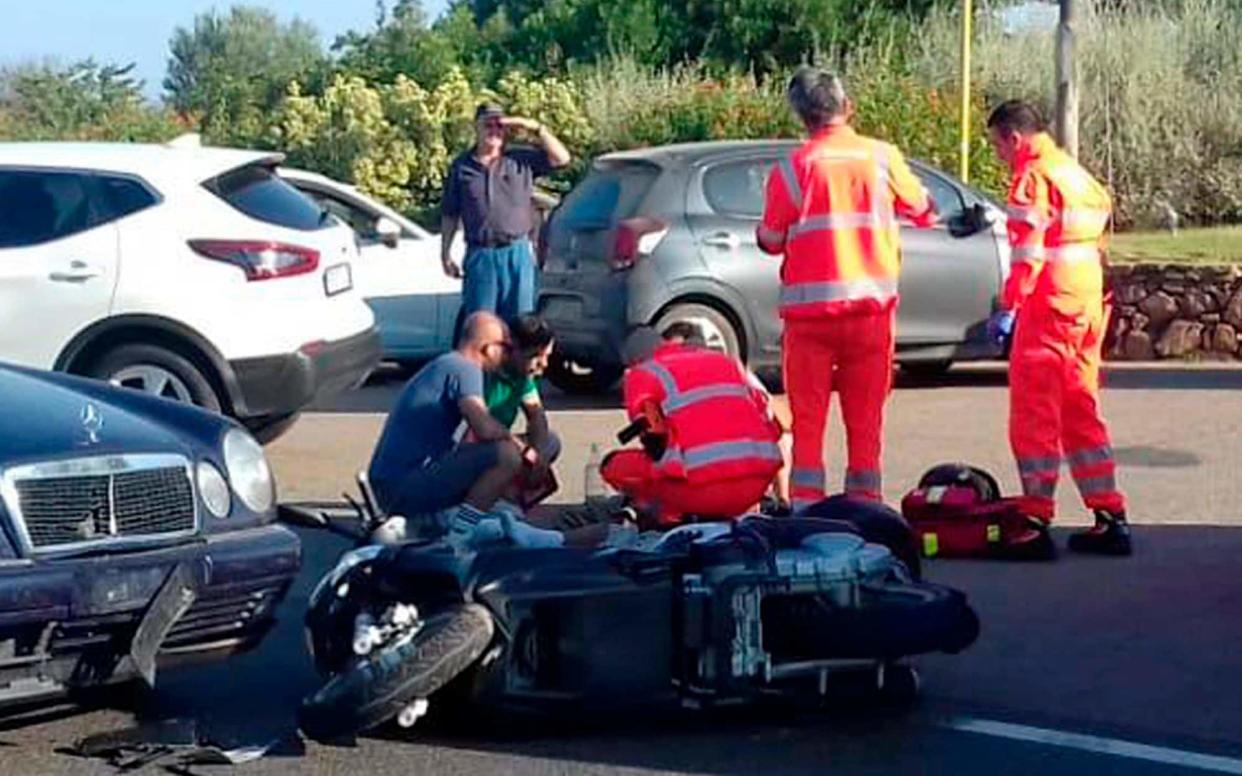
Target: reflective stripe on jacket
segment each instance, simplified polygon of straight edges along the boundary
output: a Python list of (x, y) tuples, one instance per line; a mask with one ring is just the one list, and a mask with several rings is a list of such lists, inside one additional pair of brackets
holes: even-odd
[(1066, 315), (1076, 315), (1099, 307), (1102, 300), (1103, 271), (1100, 256), (1105, 245), (1112, 204), (1108, 191), (1044, 132), (1032, 137), (1019, 151), (1008, 199), (1007, 227), (1011, 250), (1011, 272), (1002, 294), (1002, 307), (1013, 309), (1032, 301), (1046, 305)]
[(812, 318), (851, 312), (880, 312), (896, 303), (900, 257), (898, 212), (925, 226), (934, 218), (933, 202), (898, 150), (885, 143), (858, 135), (847, 126), (838, 123), (820, 132), (777, 164), (768, 179), (762, 230), (785, 238), (780, 307), (783, 318)]
[(624, 397), (629, 417), (638, 418), (645, 402), (656, 401), (662, 410), (669, 437), (665, 454), (656, 464), (656, 469), (665, 476), (705, 482), (731, 477), (756, 475), (775, 476), (783, 461), (777, 442), (781, 433), (768, 414), (766, 395), (750, 385), (740, 364), (729, 356), (715, 351), (676, 344), (666, 344), (657, 349), (652, 358), (627, 371), (624, 383)]

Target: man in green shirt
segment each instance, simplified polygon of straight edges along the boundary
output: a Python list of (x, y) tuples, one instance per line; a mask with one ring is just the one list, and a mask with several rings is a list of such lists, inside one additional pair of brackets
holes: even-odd
[(539, 393), (538, 379), (547, 367), (554, 343), (552, 332), (544, 320), (537, 315), (525, 314), (518, 317), (511, 322), (512, 347), (502, 367), (485, 378), (484, 398), (489, 414), (502, 425), (510, 429), (516, 421), (519, 409), (526, 419), (526, 433), (521, 437), (527, 446), (524, 455), (530, 466), (526, 477), (527, 487), (537, 489), (550, 479), (550, 465), (560, 456), (561, 444), (559, 437), (550, 430), (547, 414)]

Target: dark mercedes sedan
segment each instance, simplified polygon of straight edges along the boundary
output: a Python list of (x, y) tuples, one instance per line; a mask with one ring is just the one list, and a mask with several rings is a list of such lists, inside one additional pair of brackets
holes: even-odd
[(260, 445), (235, 421), (186, 405), (80, 378), (0, 364), (0, 707), (82, 687), (141, 678), (153, 684), (157, 668), (187, 657), (220, 657), (257, 646), (274, 622), (273, 614), (301, 564), (298, 538), (275, 521), (275, 483)]

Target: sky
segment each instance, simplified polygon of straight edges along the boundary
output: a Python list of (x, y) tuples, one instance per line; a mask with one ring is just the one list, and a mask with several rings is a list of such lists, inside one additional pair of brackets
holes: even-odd
[[(194, 16), (214, 9), (225, 14), (235, 2), (203, 0), (0, 0), (0, 67), (43, 61), (50, 58), (66, 64), (91, 57), (102, 63), (136, 64), (135, 74), (146, 82), (145, 92), (149, 97), (159, 97), (166, 67), (168, 42), (177, 26), (192, 27)], [(315, 25), (326, 47), (344, 31), (370, 28), (375, 22), (376, 0), (245, 0), (244, 4), (265, 7), (275, 12), (283, 22), (297, 16)], [(444, 10), (448, 0), (424, 0), (424, 9), (432, 19)]]

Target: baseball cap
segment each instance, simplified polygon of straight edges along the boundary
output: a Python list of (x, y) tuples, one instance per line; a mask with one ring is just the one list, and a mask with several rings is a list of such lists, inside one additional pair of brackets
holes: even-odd
[(477, 108), (475, 117), (476, 121), (486, 118), (500, 118), (504, 117), (505, 113), (502, 107), (498, 104), (489, 102), (481, 104)]

